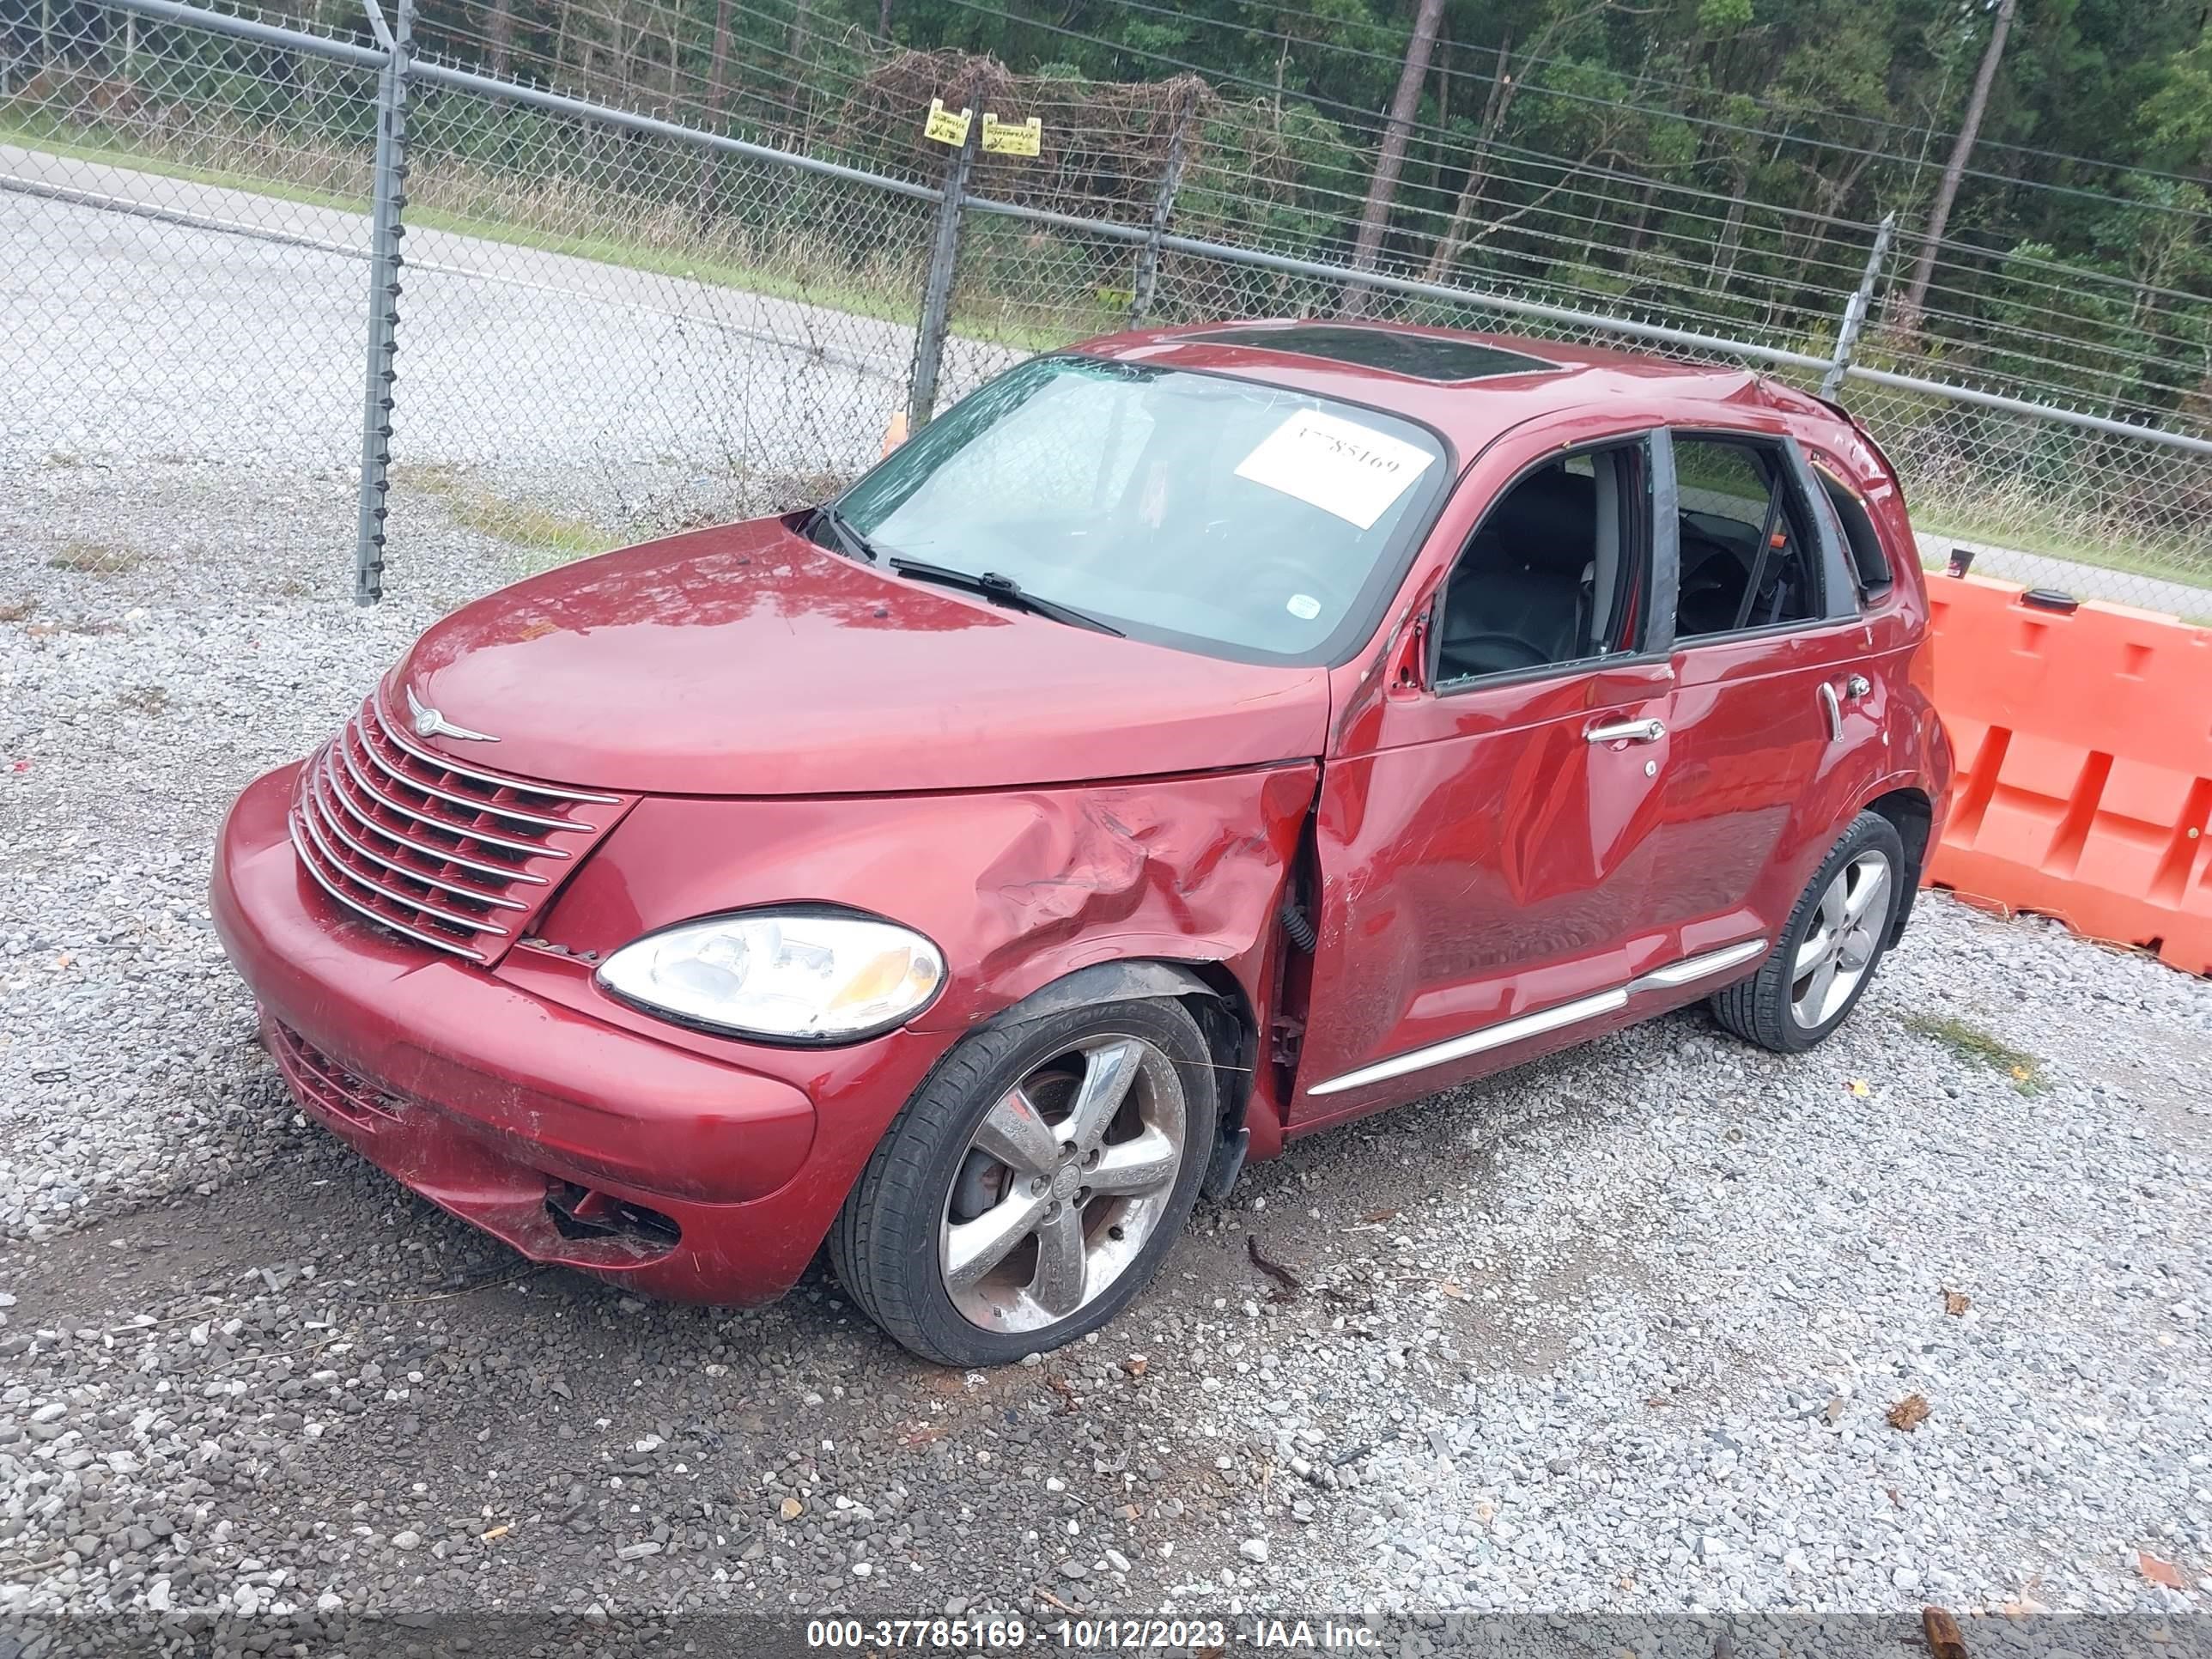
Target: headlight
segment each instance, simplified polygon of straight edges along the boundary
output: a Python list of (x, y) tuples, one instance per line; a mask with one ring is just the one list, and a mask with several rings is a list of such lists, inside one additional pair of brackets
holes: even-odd
[(895, 924), (853, 914), (793, 910), (740, 913), (684, 924), (645, 937), (616, 951), (599, 969), (596, 978), (610, 993), (653, 1012), (728, 1033), (779, 1041), (846, 1041), (895, 1027), (921, 1010), (945, 977), (943, 958), (929, 939)]

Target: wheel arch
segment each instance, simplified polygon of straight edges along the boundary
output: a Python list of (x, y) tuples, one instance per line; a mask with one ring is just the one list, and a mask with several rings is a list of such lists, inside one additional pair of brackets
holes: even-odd
[(1244, 988), (1225, 961), (1132, 958), (1091, 964), (1072, 971), (1036, 990), (992, 1018), (992, 1024), (1022, 1023), (1099, 1002), (1170, 997), (1182, 998), (1206, 1038), (1215, 1066), (1218, 1104), (1218, 1134), (1224, 1145), (1239, 1142), (1253, 1094), (1259, 1047), (1258, 1019)]
[(1934, 805), (1931, 797), (1921, 788), (1910, 786), (1892, 789), (1865, 802), (1862, 809), (1886, 818), (1896, 830), (1904, 846), (1907, 863), (1903, 886), (1884, 945), (1894, 945), (1900, 937), (1911, 912), (1926, 863), (1934, 817)]

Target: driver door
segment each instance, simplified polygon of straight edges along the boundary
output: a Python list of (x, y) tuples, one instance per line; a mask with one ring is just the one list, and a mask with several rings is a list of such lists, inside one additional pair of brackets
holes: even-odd
[(1290, 1123), (1294, 1133), (1443, 1088), (1622, 1022), (1623, 986), (1673, 957), (1670, 930), (1647, 922), (1666, 757), (1672, 592), (1660, 592), (1652, 532), (1657, 511), (1671, 511), (1671, 474), (1645, 434), (1592, 435), (1585, 416), (1565, 446), (1558, 422), (1538, 422), (1494, 444), (1469, 471), (1431, 541), (1449, 550), (1442, 580), (1425, 558), (1413, 580), (1436, 582), (1416, 622), (1428, 637), (1419, 673), (1394, 671), (1344, 720), (1337, 755), (1326, 763), (1317, 823), (1322, 926)]

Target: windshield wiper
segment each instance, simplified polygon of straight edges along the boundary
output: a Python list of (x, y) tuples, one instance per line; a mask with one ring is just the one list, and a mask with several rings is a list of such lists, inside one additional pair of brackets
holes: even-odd
[(1122, 631), (1079, 610), (1029, 592), (1011, 578), (992, 572), (972, 573), (914, 559), (894, 556), (888, 561), (890, 570), (915, 580), (936, 583), (979, 595), (989, 600), (1073, 626), (1123, 638)]
[(811, 538), (817, 528), (826, 528), (836, 544), (836, 550), (846, 556), (865, 562), (876, 562), (878, 556), (877, 550), (865, 534), (833, 503), (825, 503), (812, 509), (805, 522), (805, 530)]

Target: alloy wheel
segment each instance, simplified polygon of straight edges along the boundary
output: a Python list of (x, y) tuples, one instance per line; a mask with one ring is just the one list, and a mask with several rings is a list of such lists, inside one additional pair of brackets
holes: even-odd
[(1129, 1035), (1093, 1035), (1034, 1067), (995, 1103), (977, 1126), (946, 1197), (939, 1232), (939, 1271), (953, 1305), (971, 1324), (1000, 1332), (1034, 1332), (1066, 1319), (1104, 1292), (1129, 1268), (1160, 1224), (1182, 1166), (1188, 1109), (1175, 1063), (1152, 1042)]
[(1812, 1030), (1823, 1025), (1847, 1004), (1866, 975), (1878, 950), (1880, 930), (1887, 919), (1891, 862), (1885, 852), (1870, 849), (1843, 866), (1823, 892), (1805, 938), (1792, 963), (1790, 1004), (1793, 1020), (1801, 1028)]

